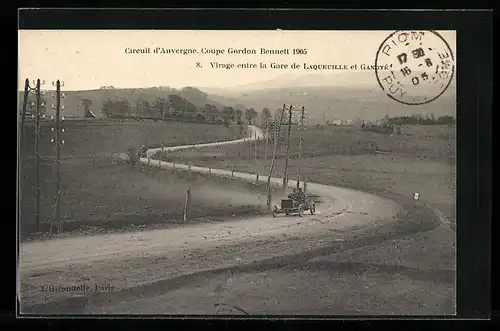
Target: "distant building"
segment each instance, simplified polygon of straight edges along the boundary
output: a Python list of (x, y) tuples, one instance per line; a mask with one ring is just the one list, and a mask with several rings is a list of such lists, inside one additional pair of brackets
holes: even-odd
[(342, 126), (353, 125), (354, 121), (350, 119), (343, 120), (339, 119), (335, 119), (337, 120), (334, 120), (330, 123), (328, 124), (331, 125)]

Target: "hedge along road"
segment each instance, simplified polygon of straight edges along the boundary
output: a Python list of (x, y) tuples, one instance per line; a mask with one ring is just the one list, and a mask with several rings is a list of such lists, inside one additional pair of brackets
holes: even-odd
[[(236, 222), (192, 225), (173, 229), (161, 229), (139, 232), (64, 238), (44, 241), (20, 243), (20, 280), (30, 285), (22, 293), (22, 312), (43, 312), (78, 313), (91, 311), (103, 303), (107, 306), (137, 299), (135, 288), (143, 299), (144, 295), (157, 296), (166, 291), (164, 282), (175, 277), (186, 276), (232, 266), (253, 265), (259, 261), (298, 253), (331, 244), (332, 239), (344, 237), (349, 228), (376, 228), (383, 225), (394, 223), (401, 208), (396, 202), (363, 192), (310, 182), (307, 187), (309, 191), (320, 196), (324, 202), (319, 207), (315, 215), (273, 217), (271, 215), (248, 218)], [(76, 305), (60, 299), (82, 295), (69, 292), (46, 293), (39, 290), (41, 286), (55, 283), (59, 286), (72, 285), (82, 281), (82, 274), (94, 284), (112, 284), (115, 290), (81, 297)], [(258, 177), (254, 174), (192, 166), (191, 171), (235, 178), (255, 182)], [(150, 159), (162, 147), (147, 151), (148, 157), (139, 159), (141, 163), (166, 169), (188, 170), (190, 166)], [(251, 125), (248, 139), (261, 139), (263, 135), (259, 128)], [(238, 143), (247, 139), (195, 145), (199, 148)], [(187, 149), (194, 146), (163, 147), (164, 151)], [(271, 178), (272, 185), (281, 186), (282, 178)], [(258, 181), (267, 182), (268, 176), (259, 176)], [(295, 186), (297, 181), (289, 181), (290, 186)]]

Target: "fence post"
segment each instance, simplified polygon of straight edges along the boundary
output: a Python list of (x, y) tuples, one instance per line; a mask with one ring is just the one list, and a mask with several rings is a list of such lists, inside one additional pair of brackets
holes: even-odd
[(231, 173), (231, 177), (234, 177), (234, 170), (232, 170)]
[(189, 186), (186, 192), (186, 196), (184, 209), (183, 214), (183, 220), (186, 221), (188, 220), (189, 214), (189, 210), (191, 199), (191, 187)]
[(148, 167), (151, 163), (151, 159), (152, 158), (148, 157)]
[(212, 166), (209, 166), (209, 174), (211, 174), (212, 170)]
[(176, 168), (176, 164), (174, 159), (173, 164), (173, 168), (175, 169)]
[(256, 177), (256, 181), (259, 181), (259, 175), (257, 172)]

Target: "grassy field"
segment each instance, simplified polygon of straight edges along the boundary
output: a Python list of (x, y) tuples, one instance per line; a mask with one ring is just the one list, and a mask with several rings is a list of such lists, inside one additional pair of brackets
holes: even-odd
[[(184, 174), (150, 170), (146, 171), (139, 166), (133, 168), (128, 164), (115, 164), (112, 155), (126, 151), (128, 147), (144, 144), (152, 146), (185, 144), (187, 142), (206, 142), (218, 140), (229, 140), (238, 137), (239, 129), (212, 125), (156, 122), (144, 122), (92, 121), (91, 123), (66, 121), (64, 125), (66, 132), (61, 134), (66, 143), (61, 146), (61, 189), (63, 195), (61, 201), (61, 217), (65, 221), (64, 230), (70, 231), (92, 226), (103, 228), (120, 228), (131, 225), (167, 223), (182, 219), (185, 194), (189, 181)], [(236, 182), (222, 183), (217, 179), (193, 175), (193, 206), (191, 215), (194, 220), (203, 220), (208, 215), (219, 219), (224, 215), (259, 212), (261, 207), (265, 202), (265, 197), (255, 193), (255, 189), (248, 184)], [(40, 186), (42, 231), (46, 231), (55, 211), (56, 175), (55, 164), (50, 158), (54, 157), (54, 145), (49, 142), (53, 134), (48, 123), (42, 126), (42, 138), (40, 145), (41, 164), (40, 169), (41, 181)], [(21, 175), (21, 236), (26, 236), (36, 231), (35, 222), (35, 200), (36, 174), (33, 157), (33, 126), (29, 123), (26, 131), (26, 147), (23, 154), (25, 158)], [(227, 193), (227, 185), (233, 186), (234, 194)]]
[[(240, 137), (240, 127), (228, 127), (220, 125), (173, 122), (146, 120), (141, 121), (129, 120), (68, 120), (62, 122), (61, 127), (67, 131), (59, 136), (66, 142), (61, 148), (61, 157), (90, 157), (94, 155), (104, 155), (109, 156), (114, 153), (125, 152), (130, 147), (137, 147), (142, 144), (152, 147), (183, 145), (187, 143), (198, 143), (222, 140), (230, 140)], [(51, 143), (50, 139), (55, 137), (55, 133), (50, 130), (54, 126), (53, 122), (42, 122), (41, 131), (40, 152), (43, 157), (55, 157), (55, 144)], [(34, 122), (28, 122), (26, 128), (25, 136), (26, 142), (23, 154), (27, 156), (34, 156)]]
[[(420, 197), (423, 201), (440, 210), (445, 216), (455, 219), (455, 141), (454, 128), (434, 126), (416, 126), (404, 128), (403, 132), (411, 132), (411, 135), (387, 135), (345, 127), (336, 127), (312, 128), (303, 133), (303, 143), (301, 167), (302, 180), (306, 176), (310, 181), (353, 188), (381, 194), (392, 193), (411, 197), (416, 192), (420, 193)], [(221, 148), (206, 148), (199, 150), (170, 153), (161, 157), (186, 162), (190, 158), (195, 164), (267, 174), (272, 152), (271, 143), (267, 149), (267, 158), (265, 142), (261, 141), (256, 144), (249, 143), (244, 147), (237, 145)], [(296, 179), (299, 134), (295, 127), (291, 134), (290, 155), (288, 172), (291, 179)], [(286, 146), (281, 138), (278, 148), (274, 174), (282, 176), (284, 171)]]

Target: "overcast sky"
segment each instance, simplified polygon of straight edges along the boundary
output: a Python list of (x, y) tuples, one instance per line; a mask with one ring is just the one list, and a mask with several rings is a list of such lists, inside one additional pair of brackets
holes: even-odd
[[(313, 71), (289, 69), (269, 69), (269, 63), (297, 63), (349, 65), (374, 64), (376, 54), (382, 42), (392, 31), (161, 31), (157, 30), (123, 31), (116, 30), (100, 31), (93, 30), (49, 31), (24, 30), (19, 32), (19, 87), (23, 90), (26, 77), (31, 80), (39, 78), (46, 81), (46, 88), (50, 87), (52, 81), (59, 79), (65, 82), (64, 90), (77, 90), (96, 89), (102, 86), (126, 87), (133, 88), (157, 86), (168, 86), (175, 87), (194, 86), (221, 87), (241, 85), (259, 81), (265, 81), (283, 74), (308, 75)], [(156, 46), (171, 49), (221, 49), (227, 52), (223, 55), (197, 54), (186, 55), (174, 54), (126, 54), (125, 49), (130, 48), (138, 49), (148, 47), (152, 51)], [(249, 63), (268, 63), (268, 69), (215, 69), (210, 67), (210, 62), (242, 64)], [(307, 49), (307, 55), (259, 55), (260, 48), (275, 49)], [(241, 49), (257, 49), (258, 55), (235, 55), (227, 54), (228, 48)], [(455, 54), (455, 31), (438, 31), (448, 43)], [(196, 68), (197, 61), (204, 67)]]

